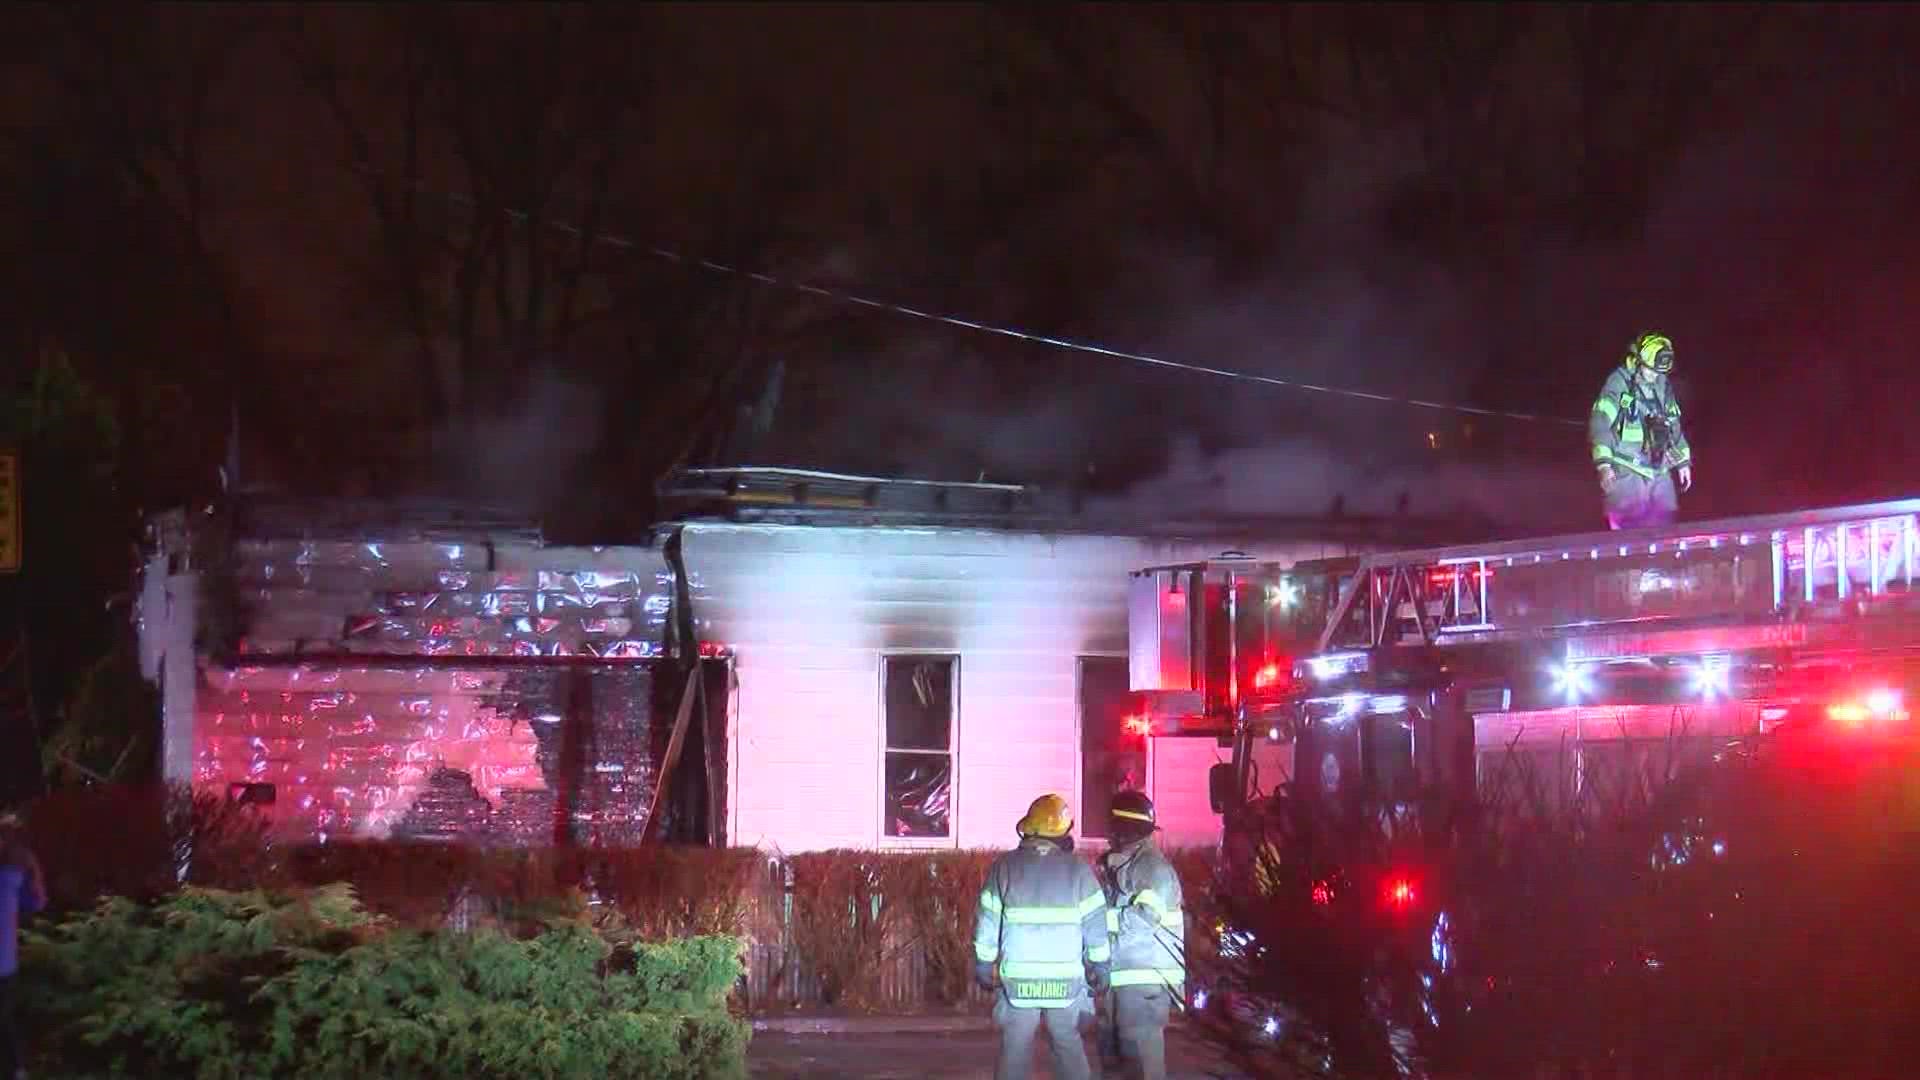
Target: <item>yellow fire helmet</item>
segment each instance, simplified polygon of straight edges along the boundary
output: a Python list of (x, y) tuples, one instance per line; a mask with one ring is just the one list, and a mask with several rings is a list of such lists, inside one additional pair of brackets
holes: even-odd
[(1037, 837), (1055, 839), (1065, 836), (1071, 831), (1073, 823), (1072, 813), (1065, 799), (1061, 795), (1049, 793), (1035, 800), (1017, 826), (1017, 833), (1023, 837)]
[(1646, 367), (1659, 374), (1668, 374), (1674, 367), (1674, 347), (1670, 337), (1656, 333), (1647, 333), (1638, 338), (1630, 347), (1627, 363), (1629, 367)]

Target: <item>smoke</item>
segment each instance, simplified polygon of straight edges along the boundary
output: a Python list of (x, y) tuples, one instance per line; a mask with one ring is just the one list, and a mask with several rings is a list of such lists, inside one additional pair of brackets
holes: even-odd
[[(1484, 240), (1500, 250), (1485, 260), (1423, 258), (1386, 232), (1395, 200), (1412, 174), (1396, 137), (1326, 146), (1301, 205), (1301, 223), (1253, 282), (1225, 277), (1193, 247), (1116, 224), (1109, 244), (1080, 252), (1085, 261), (1111, 263), (1094, 302), (1063, 323), (1034, 328), (1172, 359), (1402, 397), (1488, 405), (1579, 420), (1632, 336), (1656, 328), (1679, 341), (1678, 385), (1696, 458), (1697, 489), (1682, 498), (1683, 517), (1698, 518), (1907, 494), (1920, 459), (1920, 430), (1907, 419), (1920, 366), (1911, 362), (1909, 299), (1920, 278), (1913, 258), (1882, 223), (1910, 218), (1916, 168), (1870, 169), (1836, 138), (1832, 103), (1849, 82), (1832, 74), (1793, 89), (1658, 164), (1646, 213), (1635, 233), (1603, 241), (1544, 216)], [(920, 473), (972, 480), (976, 467), (1007, 481), (1083, 486), (1095, 461), (1132, 482), (1092, 484), (1102, 513), (1143, 520), (1174, 514), (1321, 514), (1339, 502), (1348, 513), (1480, 513), (1517, 531), (1598, 528), (1599, 499), (1580, 426), (1482, 419), (1140, 367), (1126, 360), (1022, 346), (1013, 365), (986, 359), (988, 346), (940, 330), (895, 353), (902, 363), (879, 377), (868, 410), (918, 402), (910, 457)]]
[[(1487, 440), (1486, 420), (1149, 366), (1131, 360), (1040, 345), (1011, 345), (940, 328), (903, 326), (878, 349), (885, 355), (836, 415), (838, 426), (902, 450), (889, 465), (911, 474), (970, 480), (978, 477), (1089, 491), (1088, 509), (1114, 520), (1144, 523), (1173, 514), (1325, 514), (1338, 502), (1348, 513), (1478, 514), (1517, 526), (1594, 525), (1598, 503), (1578, 428), (1554, 428), (1559, 444), (1549, 457), (1474, 460), (1472, 447)], [(1382, 234), (1381, 207), (1406, 171), (1392, 156), (1364, 148), (1349, 159), (1323, 156), (1320, 180), (1305, 196), (1320, 215), (1260, 275), (1229, 280), (1213, 259), (1122, 233), (1087, 258), (1119, 269), (1071, 268), (1104, 279), (1078, 316), (1059, 324), (1021, 323), (1018, 295), (986, 296), (980, 309), (1020, 327), (1186, 363), (1430, 401), (1468, 401), (1492, 358), (1476, 280), (1395, 251)], [(1595, 387), (1613, 355), (1593, 358)]]
[[(1711, 140), (1653, 162), (1652, 201), (1636, 235), (1596, 242), (1582, 223), (1522, 212), (1467, 243), (1483, 250), (1430, 255), (1398, 233), (1425, 175), (1418, 131), (1315, 133), (1305, 188), (1279, 185), (1267, 217), (1287, 221), (1259, 268), (1221, 268), (1211, 244), (1149, 215), (1112, 177), (1023, 210), (978, 235), (886, 214), (867, 237), (832, 228), (838, 248), (801, 276), (909, 305), (1202, 365), (1407, 398), (1487, 405), (1579, 420), (1630, 337), (1651, 328), (1674, 335), (1700, 486), (1682, 502), (1688, 517), (1774, 509), (1826, 498), (1881, 431), (1880, 477), (1911, 476), (1920, 430), (1897, 415), (1916, 389), (1903, 328), (1914, 264), (1884, 258), (1890, 242), (1874, 223), (1910, 218), (1912, 169), (1837, 184), (1829, 88), (1782, 93)], [(1102, 513), (1144, 522), (1168, 514), (1324, 514), (1338, 502), (1348, 513), (1480, 514), (1518, 530), (1596, 527), (1600, 504), (1580, 427), (1470, 417), (1184, 373), (854, 309), (821, 355), (793, 357), (772, 438), (757, 461), (958, 480), (987, 479), (1085, 491)], [(547, 380), (514, 415), (448, 434), (462, 477), (482, 490), (534, 499), (600, 432), (588, 392)], [(963, 132), (945, 132), (928, 172), (949, 171)], [(1564, 179), (1572, 173), (1537, 161), (1524, 167)], [(913, 170), (890, 158), (890, 177)]]
[(1589, 470), (1565, 463), (1422, 461), (1397, 455), (1375, 457), (1316, 438), (1300, 438), (1205, 454), (1190, 436), (1174, 440), (1170, 463), (1162, 473), (1131, 486), (1123, 496), (1095, 499), (1088, 504), (1089, 511), (1106, 518), (1190, 517), (1210, 515), (1318, 514), (1446, 516), (1470, 515), (1537, 528), (1575, 530), (1601, 527)]
[(547, 511), (574, 489), (580, 471), (602, 440), (605, 410), (600, 394), (589, 384), (573, 380), (550, 368), (537, 370), (503, 410), (458, 418), (434, 432), (438, 477), (437, 490), (532, 514)]

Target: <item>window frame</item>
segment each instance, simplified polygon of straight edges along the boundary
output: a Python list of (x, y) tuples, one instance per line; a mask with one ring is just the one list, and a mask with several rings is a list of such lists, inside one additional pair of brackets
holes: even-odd
[[(1087, 753), (1085, 742), (1087, 722), (1086, 677), (1087, 661), (1128, 661), (1128, 654), (1123, 652), (1095, 651), (1076, 653), (1074, 659), (1075, 682), (1074, 711), (1075, 718), (1074, 741), (1074, 803), (1076, 811), (1075, 838), (1097, 845), (1106, 845), (1109, 839), (1103, 835), (1096, 836), (1086, 831), (1093, 822), (1093, 816), (1087, 813), (1085, 777)], [(1142, 792), (1151, 793), (1153, 789), (1154, 756), (1151, 739), (1143, 739), (1140, 755), (1142, 759)], [(1096, 826), (1104, 834), (1105, 822)]]
[[(962, 668), (960, 652), (948, 650), (897, 649), (879, 651), (877, 666), (878, 719), (876, 777), (877, 781), (876, 846), (915, 849), (956, 849), (958, 845), (961, 798), (961, 728), (962, 710), (961, 684)], [(888, 707), (888, 679), (892, 662), (905, 660), (944, 660), (950, 663), (950, 714), (948, 746), (945, 755), (949, 761), (949, 802), (947, 835), (939, 837), (904, 837), (888, 833), (887, 767), (889, 756), (896, 753), (937, 756), (941, 751), (912, 748), (895, 749), (890, 743)]]

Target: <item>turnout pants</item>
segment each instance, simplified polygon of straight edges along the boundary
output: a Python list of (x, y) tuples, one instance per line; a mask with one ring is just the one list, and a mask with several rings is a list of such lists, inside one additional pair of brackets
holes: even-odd
[(1100, 1051), (1110, 1067), (1117, 1066), (1121, 1076), (1131, 1080), (1167, 1080), (1165, 1030), (1171, 1013), (1172, 1001), (1170, 991), (1162, 986), (1125, 986), (1110, 990), (1106, 1007), (1102, 1009), (1103, 1027), (1099, 1040)]
[(1677, 515), (1677, 493), (1670, 471), (1663, 470), (1653, 479), (1646, 478), (1616, 467), (1614, 484), (1604, 495), (1603, 500), (1610, 528), (1616, 530), (1660, 526), (1672, 523)]
[(1049, 1040), (1054, 1077), (1058, 1080), (1091, 1080), (1092, 1073), (1080, 1032), (1080, 1023), (1087, 1010), (1081, 1004), (1061, 1009), (1019, 1008), (1014, 1006), (1002, 995), (995, 1005), (994, 1020), (1000, 1032), (1000, 1053), (994, 1080), (1027, 1080), (1031, 1071), (1037, 1034), (1044, 1026)]

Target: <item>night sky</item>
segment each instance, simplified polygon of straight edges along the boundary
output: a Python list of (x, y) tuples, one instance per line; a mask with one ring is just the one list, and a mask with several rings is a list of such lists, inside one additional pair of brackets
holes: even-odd
[[(633, 526), (656, 475), (675, 463), (779, 464), (1080, 489), (1126, 512), (1319, 512), (1341, 495), (1350, 510), (1477, 508), (1522, 528), (1597, 526), (1597, 498), (1579, 428), (1458, 416), (1212, 379), (942, 327), (679, 266), (643, 252), (655, 245), (913, 306), (1195, 363), (1394, 395), (1579, 419), (1629, 339), (1650, 328), (1673, 335), (1698, 467), (1690, 518), (1915, 493), (1913, 314), (1920, 156), (1910, 135), (1920, 91), (1904, 71), (1920, 21), (1904, 7), (1618, 7), (1022, 8), (702, 5), (677, 8), (144, 8), (123, 13), (9, 9), (9, 325), (20, 348), (56, 340), (107, 393), (129, 432), (127, 487), (143, 506), (207, 493), (237, 413), (246, 483), (320, 493), (431, 489), (528, 504), (612, 534)], [(506, 211), (632, 240), (638, 249), (593, 244)], [(408, 85), (418, 87), (415, 151), (407, 151)], [(411, 193), (405, 228), (381, 220)]]

